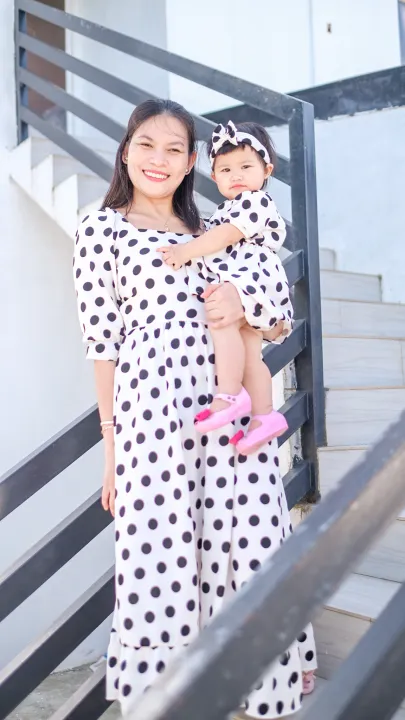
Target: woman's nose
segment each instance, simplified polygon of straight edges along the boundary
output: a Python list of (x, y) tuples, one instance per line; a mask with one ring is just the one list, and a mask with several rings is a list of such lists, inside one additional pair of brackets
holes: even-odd
[(164, 152), (160, 152), (156, 150), (155, 150), (151, 156), (150, 161), (156, 166), (161, 166), (165, 164), (166, 164), (166, 157)]

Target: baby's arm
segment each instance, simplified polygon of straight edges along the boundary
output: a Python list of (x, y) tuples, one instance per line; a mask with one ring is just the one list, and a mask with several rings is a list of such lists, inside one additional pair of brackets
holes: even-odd
[(192, 259), (204, 256), (209, 256), (239, 242), (243, 236), (240, 230), (230, 223), (227, 222), (213, 228), (196, 238), (184, 244), (179, 244), (162, 247), (158, 249), (158, 252), (162, 252), (166, 263), (177, 269)]

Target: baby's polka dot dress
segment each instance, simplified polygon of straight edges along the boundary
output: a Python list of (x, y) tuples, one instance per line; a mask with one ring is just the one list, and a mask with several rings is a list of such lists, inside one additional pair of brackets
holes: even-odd
[(260, 330), (270, 330), (279, 320), (284, 322), (284, 334), (275, 342), (282, 343), (292, 330), (293, 309), (291, 301), (288, 281), (280, 259), (277, 254), (284, 242), (286, 235), (285, 223), (269, 194), (263, 191), (245, 191), (232, 200), (228, 200), (220, 204), (208, 222), (207, 229), (226, 223), (230, 223), (239, 229), (243, 238), (238, 243), (229, 246), (222, 252), (193, 261), (189, 270), (190, 280), (190, 291), (198, 295), (204, 287), (204, 281), (217, 283), (230, 282), (235, 286), (239, 294), (248, 324)]

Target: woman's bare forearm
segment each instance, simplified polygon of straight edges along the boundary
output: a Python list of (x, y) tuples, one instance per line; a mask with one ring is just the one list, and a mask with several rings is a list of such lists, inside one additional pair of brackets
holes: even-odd
[[(114, 405), (114, 386), (115, 362), (104, 360), (94, 360), (95, 381), (98, 405), (101, 422), (105, 421), (109, 421), (113, 419)], [(104, 434), (104, 440), (106, 455), (112, 455), (114, 448), (114, 429), (107, 429)]]

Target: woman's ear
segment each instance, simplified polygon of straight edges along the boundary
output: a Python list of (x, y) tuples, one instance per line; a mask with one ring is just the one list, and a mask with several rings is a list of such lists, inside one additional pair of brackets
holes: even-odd
[(187, 174), (191, 171), (194, 166), (196, 162), (197, 156), (197, 152), (194, 151), (189, 157), (188, 161)]
[(128, 142), (124, 147), (124, 149), (122, 153), (122, 160), (124, 164), (127, 164), (128, 160)]
[(271, 176), (274, 169), (274, 165), (270, 163), (271, 164), (267, 164), (265, 170), (265, 179), (267, 179)]

